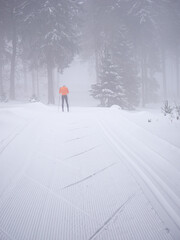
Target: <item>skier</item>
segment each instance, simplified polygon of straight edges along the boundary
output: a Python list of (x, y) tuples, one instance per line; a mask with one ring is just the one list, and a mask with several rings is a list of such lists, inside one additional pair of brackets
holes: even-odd
[(60, 94), (62, 95), (62, 110), (64, 113), (64, 101), (66, 101), (67, 109), (68, 113), (69, 112), (69, 108), (68, 99), (67, 95), (69, 92), (68, 88), (64, 85), (61, 87), (60, 86), (59, 93)]

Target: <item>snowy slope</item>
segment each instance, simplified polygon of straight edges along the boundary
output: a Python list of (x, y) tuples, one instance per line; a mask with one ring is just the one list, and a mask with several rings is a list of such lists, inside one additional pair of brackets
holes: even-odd
[[(179, 138), (180, 122), (172, 122), (153, 112), (134, 112), (130, 113), (116, 109), (88, 108), (72, 108), (70, 113), (58, 112), (57, 107), (48, 107), (36, 102), (32, 104), (17, 104), (1, 105), (0, 112), (0, 239), (17, 240), (34, 239), (39, 240), (54, 239), (70, 240), (111, 239), (161, 240), (180, 239), (180, 173), (180, 159)], [(149, 113), (153, 122), (148, 123)]]

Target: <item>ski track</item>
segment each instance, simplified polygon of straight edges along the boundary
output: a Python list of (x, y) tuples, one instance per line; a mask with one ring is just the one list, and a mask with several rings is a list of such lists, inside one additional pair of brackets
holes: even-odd
[(81, 136), (83, 137), (79, 137), (67, 140), (67, 141), (64, 142), (67, 143), (79, 140), (83, 139), (88, 136)]
[[(15, 140), (17, 136), (21, 134), (29, 124), (30, 123), (26, 123), (21, 129), (20, 127), (20, 130), (15, 132), (15, 133), (10, 134), (9, 136), (1, 141), (0, 148), (0, 154), (2, 154), (5, 149)], [(5, 143), (2, 142), (6, 141), (5, 142)]]
[(157, 139), (159, 139), (159, 140), (162, 144), (164, 143), (169, 145), (175, 149), (178, 149), (176, 150), (180, 151), (180, 147), (175, 145), (175, 144), (172, 143), (163, 138), (162, 138), (159, 136), (154, 134), (148, 130), (146, 128), (139, 125), (135, 122), (131, 121), (130, 119), (123, 115), (120, 116), (123, 118), (130, 123), (130, 124), (135, 126), (141, 130), (142, 130), (153, 137)]
[(112, 167), (117, 164), (119, 163), (116, 162), (112, 164), (94, 173), (76, 182), (68, 185), (62, 188), (62, 189), (66, 189), (73, 186), (83, 182), (99, 174), (103, 172), (111, 167)]
[[(146, 152), (150, 152), (157, 155), (157, 157), (161, 158), (161, 160), (165, 161), (173, 167), (177, 172), (177, 170), (180, 171), (180, 164), (178, 164), (178, 165), (174, 163), (168, 159), (166, 158), (168, 157), (163, 156), (162, 153), (158, 152), (153, 147), (148, 144), (147, 145), (140, 139), (135, 138), (134, 135), (131, 134), (127, 132), (125, 134), (123, 131), (123, 135), (130, 136), (128, 137), (134, 140), (134, 142), (139, 143), (139, 145), (143, 146), (144, 149), (146, 149)], [(161, 141), (161, 140), (170, 146), (174, 147), (175, 146), (158, 137), (158, 141), (162, 142)], [(155, 140), (156, 138), (157, 140), (156, 136), (157, 135), (151, 134)], [(180, 155), (180, 149), (178, 149)], [(149, 134), (149, 131), (146, 132)], [(145, 129), (143, 128), (142, 128), (143, 130)], [(135, 149), (134, 152), (136, 151)], [(176, 162), (177, 164), (177, 161)]]
[[(169, 164), (169, 166), (174, 168), (175, 171), (179, 171), (180, 173), (180, 163), (178, 158), (177, 155), (180, 157), (180, 149), (163, 139), (162, 139), (155, 135), (151, 133), (147, 130), (143, 128), (142, 128), (135, 123), (135, 124), (129, 120), (127, 119), (131, 124), (132, 125), (139, 127), (137, 128), (144, 131), (145, 130), (146, 135), (148, 134), (147, 138), (148, 140), (148, 136), (152, 136), (156, 145), (156, 146), (149, 144), (149, 142), (145, 144), (143, 140), (135, 137), (133, 133), (126, 132), (121, 129), (122, 134), (123, 136), (127, 136), (130, 138), (128, 139), (133, 139), (133, 144), (134, 146), (134, 143), (138, 143), (140, 145), (138, 146), (143, 146), (147, 153), (148, 152), (152, 154), (157, 156), (161, 161), (157, 161), (160, 162), (164, 161), (165, 164)], [(160, 152), (156, 149), (159, 144), (162, 146), (164, 146), (164, 149), (171, 149), (171, 153), (172, 151), (171, 147), (179, 152), (176, 152), (176, 159), (167, 158), (165, 154), (162, 151)], [(138, 153), (137, 149), (134, 149), (132, 150), (138, 154)], [(158, 171), (160, 171), (158, 166), (155, 161), (154, 162), (155, 165), (156, 163)], [(155, 171), (156, 171), (155, 167), (154, 170)], [(110, 120), (109, 118), (108, 122)], [(111, 122), (110, 125), (112, 124)], [(115, 124), (117, 123), (112, 123)], [(133, 145), (132, 147), (133, 149)]]
[(136, 194), (131, 195), (118, 209), (105, 221), (105, 222), (93, 235), (88, 239), (91, 240), (95, 239), (98, 235), (99, 234), (103, 231), (105, 227), (113, 221), (113, 220), (125, 206), (129, 203), (132, 198), (136, 196)]
[[(115, 133), (112, 132), (108, 127), (109, 125), (105, 127), (104, 123), (100, 122), (99, 120), (99, 124), (101, 127), (106, 136), (114, 147), (116, 148), (118, 153), (123, 154), (128, 161), (128, 163), (129, 167), (134, 169), (151, 190), (157, 200), (161, 203), (164, 208), (164, 209), (171, 218), (175, 225), (180, 231), (180, 216), (175, 208), (179, 209), (180, 207), (180, 198), (178, 198), (176, 194), (172, 191), (162, 179), (160, 179), (158, 175), (151, 169), (149, 167), (135, 152), (131, 151), (129, 147), (124, 144), (120, 139), (116, 137)], [(169, 200), (164, 196), (168, 196)], [(170, 203), (171, 200), (171, 205)]]
[[(26, 170), (31, 162), (31, 159), (30, 159), (26, 162), (25, 162), (23, 166), (19, 166), (19, 168), (13, 173), (8, 182), (8, 184), (2, 191), (0, 195), (0, 201), (2, 197), (3, 198), (4, 195), (6, 195), (6, 192), (9, 194), (11, 190), (17, 183), (21, 178), (23, 174)], [(41, 118), (37, 118), (31, 122), (26, 123), (21, 129), (17, 134), (16, 132), (16, 136), (14, 136), (8, 144), (6, 148), (6, 152), (8, 150), (7, 147), (11, 144), (13, 144), (15, 139), (17, 139), (17, 137), (21, 137), (21, 136), (27, 129), (29, 132), (28, 128), (30, 128), (30, 129), (38, 124), (39, 124)], [(5, 150), (4, 148), (3, 152)]]
[(64, 159), (64, 161), (67, 160), (74, 158), (87, 153), (97, 148), (99, 145), (97, 145), (95, 146), (90, 148), (84, 151), (77, 154), (71, 156)]
[(50, 187), (48, 187), (42, 184), (38, 181), (37, 181), (31, 177), (25, 174), (24, 175), (25, 177), (36, 184), (40, 186), (38, 187), (44, 188), (42, 189), (46, 190), (48, 196), (49, 194), (54, 196), (56, 198), (62, 200), (75, 209), (81, 213), (85, 215), (90, 218), (92, 218), (88, 213), (84, 211), (80, 208), (75, 205), (71, 202), (69, 201), (61, 195), (55, 193), (52, 189), (53, 179), (55, 178), (54, 175), (51, 179), (52, 182)]
[[(143, 160), (138, 155), (136, 151), (130, 150), (128, 146), (119, 139), (116, 134), (109, 126), (109, 125), (97, 119), (95, 122), (101, 128), (103, 133), (108, 140), (111, 144), (112, 148), (116, 148), (117, 152), (124, 156), (127, 161), (128, 159), (128, 167), (133, 168), (140, 175), (143, 180), (151, 190), (155, 196), (161, 203), (164, 207), (165, 210), (172, 219), (176, 225), (180, 230), (180, 216), (175, 211), (173, 207), (176, 206), (179, 210), (180, 206), (180, 199), (176, 195), (169, 187)], [(11, 180), (9, 184), (11, 187), (7, 187), (8, 192), (3, 192), (3, 202), (7, 199), (16, 187), (20, 179), (29, 180), (31, 187), (37, 186), (36, 192), (38, 196), (38, 188), (45, 192), (41, 195), (43, 195), (45, 199), (42, 204), (38, 203), (39, 207), (41, 207), (41, 210), (39, 210), (39, 221), (35, 227), (36, 231), (32, 232), (30, 238), (28, 235), (28, 239), (37, 239), (36, 233), (39, 231), (40, 227), (41, 221), (44, 221), (43, 213), (48, 204), (52, 196), (58, 200), (62, 201), (80, 213), (86, 216), (93, 221), (93, 216), (89, 214), (81, 208), (77, 206), (70, 201), (62, 195), (57, 194), (52, 188), (53, 185), (56, 180), (56, 176), (59, 172), (56, 172), (56, 168), (53, 168), (53, 172), (50, 176), (48, 186), (45, 185), (30, 176), (26, 172), (27, 169), (32, 162), (30, 158), (22, 168), (18, 170)], [(92, 234), (92, 232), (87, 238), (88, 240), (92, 240), (99, 236), (105, 229), (108, 225), (113, 224), (112, 222), (129, 203), (136, 195), (136, 191), (123, 203), (109, 216), (105, 222), (100, 224), (102, 226), (97, 226), (98, 229)], [(87, 180), (94, 179), (94, 177), (105, 171), (118, 164), (120, 162), (115, 162), (85, 177), (62, 188), (61, 187), (61, 191), (84, 182)], [(99, 144), (84, 151), (73, 155), (62, 160), (59, 159), (53, 156), (49, 156), (50, 159), (54, 161), (54, 159), (58, 160), (62, 164), (69, 166), (67, 167), (75, 168), (65, 163), (65, 160), (69, 160), (71, 159), (87, 153), (95, 149), (102, 144)], [(11, 134), (8, 138), (9, 139), (3, 149), (0, 150), (0, 155), (5, 149), (7, 150), (9, 145), (24, 131), (29, 123), (28, 121), (20, 130), (13, 134)], [(6, 233), (6, 230), (0, 228), (0, 238), (2, 233), (6, 236), (8, 240), (18, 240), (18, 238), (15, 238)], [(49, 120), (44, 123), (41, 118), (35, 120), (35, 124), (40, 125), (44, 124), (44, 129), (46, 129)], [(69, 139), (65, 143), (76, 141), (88, 136), (82, 136)], [(150, 151), (156, 154), (160, 157), (164, 159), (161, 155), (145, 145), (146, 148)], [(67, 129), (70, 131), (80, 130), (85, 129), (90, 127), (85, 127), (81, 128)], [(23, 189), (23, 185), (19, 187), (19, 191)], [(167, 199), (168, 198), (172, 201), (171, 205)], [(144, 144), (139, 139), (138, 141), (139, 143)], [(148, 130), (141, 128), (148, 132), (150, 134)], [(1, 200), (0, 205), (1, 207), (2, 202)], [(27, 229), (23, 232), (29, 231)], [(6, 239), (4, 236), (2, 240)], [(29, 229), (28, 225), (25, 226)], [(142, 127), (136, 125), (140, 128)], [(39, 141), (41, 140), (39, 137)]]

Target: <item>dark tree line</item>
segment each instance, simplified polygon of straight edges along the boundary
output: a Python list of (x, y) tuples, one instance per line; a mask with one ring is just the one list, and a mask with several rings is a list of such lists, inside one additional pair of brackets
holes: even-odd
[[(94, 58), (97, 79), (97, 83), (92, 86), (91, 95), (100, 101), (100, 106), (109, 106), (117, 104), (125, 108), (132, 108), (140, 103), (144, 106), (149, 103), (155, 100), (157, 96), (158, 84), (156, 77), (156, 73), (162, 73), (162, 80), (164, 100), (168, 99), (167, 78), (166, 72), (167, 66), (167, 61), (170, 57), (174, 64), (176, 71), (176, 99), (180, 99), (179, 71), (180, 45), (180, 1), (176, 0), (0, 0), (0, 96), (8, 95), (10, 99), (15, 99), (19, 88), (17, 81), (19, 71), (23, 72), (23, 82), (20, 87), (26, 92), (27, 90), (27, 75), (32, 74), (32, 93), (39, 95), (39, 75), (43, 70), (45, 77), (43, 82), (48, 94), (48, 103), (54, 103), (54, 88), (53, 71), (55, 69), (61, 72), (73, 61), (75, 55), (79, 55), (86, 60), (90, 58)], [(8, 89), (4, 87), (8, 82)]]
[(10, 99), (14, 100), (15, 96), (17, 61), (21, 58), (25, 75), (28, 68), (32, 74), (32, 86), (35, 90), (35, 85), (38, 84), (38, 69), (42, 68), (46, 68), (47, 72), (47, 78), (48, 82), (47, 86), (48, 94), (48, 103), (54, 103), (53, 78), (53, 69), (56, 68), (62, 71), (72, 60), (78, 49), (78, 21), (81, 5), (78, 0), (74, 1), (70, 0), (0, 0), (0, 30), (1, 34), (0, 39), (0, 56), (1, 54), (0, 63), (0, 90), (2, 95), (4, 94), (2, 69), (6, 64), (6, 51), (9, 56), (7, 57), (9, 72), (9, 95)]

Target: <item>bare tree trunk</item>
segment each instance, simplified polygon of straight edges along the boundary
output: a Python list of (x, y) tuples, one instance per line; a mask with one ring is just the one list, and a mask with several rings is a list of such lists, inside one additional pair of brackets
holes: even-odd
[(23, 63), (23, 67), (24, 81), (24, 94), (26, 97), (27, 91), (27, 72), (26, 63)]
[(99, 61), (100, 63), (99, 58), (99, 53), (97, 49), (95, 52), (95, 59), (96, 73), (96, 82), (99, 83), (100, 82), (99, 77), (100, 65)]
[(55, 103), (57, 98), (58, 100), (59, 96), (59, 86), (60, 88), (59, 84), (60, 84), (59, 78), (59, 74), (58, 67), (55, 72), (56, 75), (55, 76), (56, 81), (55, 82)]
[(179, 56), (177, 51), (176, 53), (176, 79), (177, 93), (177, 100), (179, 100), (180, 98), (180, 86), (179, 71)]
[(13, 6), (12, 13), (12, 53), (11, 62), (10, 79), (10, 99), (14, 100), (15, 98), (15, 70), (16, 62), (17, 46), (17, 40), (16, 23), (14, 17), (14, 8)]
[(147, 56), (145, 56), (144, 59), (144, 108), (145, 106), (148, 102), (148, 89), (149, 91), (148, 86), (148, 71), (147, 67), (148, 69), (147, 64)]
[(1, 58), (0, 60), (0, 97), (3, 97), (4, 94), (3, 83), (2, 68), (3, 68)]
[(142, 52), (141, 57), (141, 76), (142, 80), (141, 81), (142, 101), (142, 107), (145, 107), (146, 103), (146, 89), (147, 73), (146, 60), (144, 55)]
[(39, 71), (38, 66), (36, 72), (36, 76), (37, 90), (37, 97), (39, 100)]
[(35, 85), (35, 72), (33, 68), (32, 71), (32, 96), (35, 97), (36, 96)]
[(49, 60), (47, 64), (48, 81), (48, 104), (54, 104), (54, 91), (53, 76), (53, 69), (52, 62)]
[(166, 74), (166, 57), (165, 50), (162, 46), (162, 69), (163, 83), (163, 96), (165, 102), (167, 99), (167, 89)]
[[(145, 107), (145, 84), (144, 79), (145, 77), (144, 68), (142, 65), (142, 70), (141, 68), (142, 74), (142, 78), (141, 85), (142, 87), (141, 86), (142, 92), (142, 107)], [(143, 65), (143, 63), (141, 64)]]
[(3, 84), (3, 73), (2, 75), (3, 67), (3, 49), (4, 45), (3, 42), (3, 38), (0, 38), (0, 96), (2, 97), (4, 93)]

